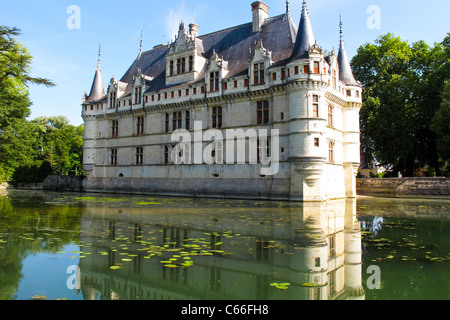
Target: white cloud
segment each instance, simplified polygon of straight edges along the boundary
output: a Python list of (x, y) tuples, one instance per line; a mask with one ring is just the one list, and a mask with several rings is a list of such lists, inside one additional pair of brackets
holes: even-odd
[(186, 9), (185, 1), (181, 0), (179, 4), (175, 10), (171, 9), (168, 16), (166, 20), (166, 30), (167, 34), (165, 35), (170, 39), (168, 40), (173, 40), (178, 33), (179, 25), (181, 21), (184, 21), (185, 25), (187, 25), (191, 22), (192, 18), (192, 13), (187, 7)]

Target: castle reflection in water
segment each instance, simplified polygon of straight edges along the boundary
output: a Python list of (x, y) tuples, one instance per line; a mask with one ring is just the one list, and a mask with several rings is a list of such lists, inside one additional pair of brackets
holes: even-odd
[[(221, 206), (187, 206), (181, 207), (159, 206), (120, 206), (114, 207), (104, 204), (86, 207), (82, 213), (81, 228), (82, 232), (81, 243), (90, 244), (82, 249), (86, 256), (80, 260), (77, 283), (77, 294), (82, 294), (84, 299), (123, 300), (141, 299), (146, 300), (289, 300), (363, 299), (365, 295), (362, 283), (362, 263), (361, 234), (356, 216), (356, 200), (348, 199), (323, 203), (305, 203), (296, 207), (278, 208)], [(183, 252), (194, 264), (189, 267), (169, 268), (160, 262), (174, 256), (182, 260)], [(274, 283), (285, 283), (286, 288), (277, 288)], [(149, 257), (149, 247), (157, 253)], [(120, 266), (115, 271), (110, 266)]]

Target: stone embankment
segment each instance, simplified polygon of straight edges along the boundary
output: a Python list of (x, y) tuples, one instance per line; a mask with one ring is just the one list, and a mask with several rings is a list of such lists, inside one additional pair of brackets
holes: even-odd
[(450, 179), (446, 178), (377, 178), (373, 178), (369, 179), (357, 179), (357, 191), (358, 195), (390, 196), (401, 197), (428, 196), (435, 197), (450, 197)]

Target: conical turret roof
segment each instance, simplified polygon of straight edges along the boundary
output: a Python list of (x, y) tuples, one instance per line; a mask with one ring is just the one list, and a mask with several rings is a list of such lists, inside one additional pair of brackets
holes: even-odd
[(347, 85), (353, 85), (358, 86), (359, 84), (354, 77), (348, 57), (345, 46), (343, 38), (343, 36), (342, 19), (340, 17), (340, 42), (338, 56), (338, 62), (340, 70), (340, 74), (339, 79)]
[(307, 57), (309, 48), (316, 43), (313, 31), (306, 4), (306, 0), (304, 0), (303, 3), (302, 12), (294, 49), (292, 53), (291, 60), (301, 59)]
[(88, 103), (93, 103), (98, 102), (104, 99), (106, 95), (104, 89), (100, 62), (101, 48), (99, 48), (99, 56), (98, 61), (97, 68), (95, 72), (93, 83), (90, 92), (89, 96), (86, 98), (85, 102)]

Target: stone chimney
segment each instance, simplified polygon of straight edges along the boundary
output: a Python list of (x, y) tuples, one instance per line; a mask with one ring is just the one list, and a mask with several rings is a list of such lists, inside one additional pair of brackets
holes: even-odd
[(192, 38), (194, 38), (198, 37), (199, 30), (199, 26), (193, 23), (192, 22), (189, 26), (189, 31)]
[(261, 1), (257, 1), (253, 3), (252, 2), (253, 23), (253, 32), (259, 32), (266, 19), (268, 18), (269, 14), (269, 8), (266, 4)]

